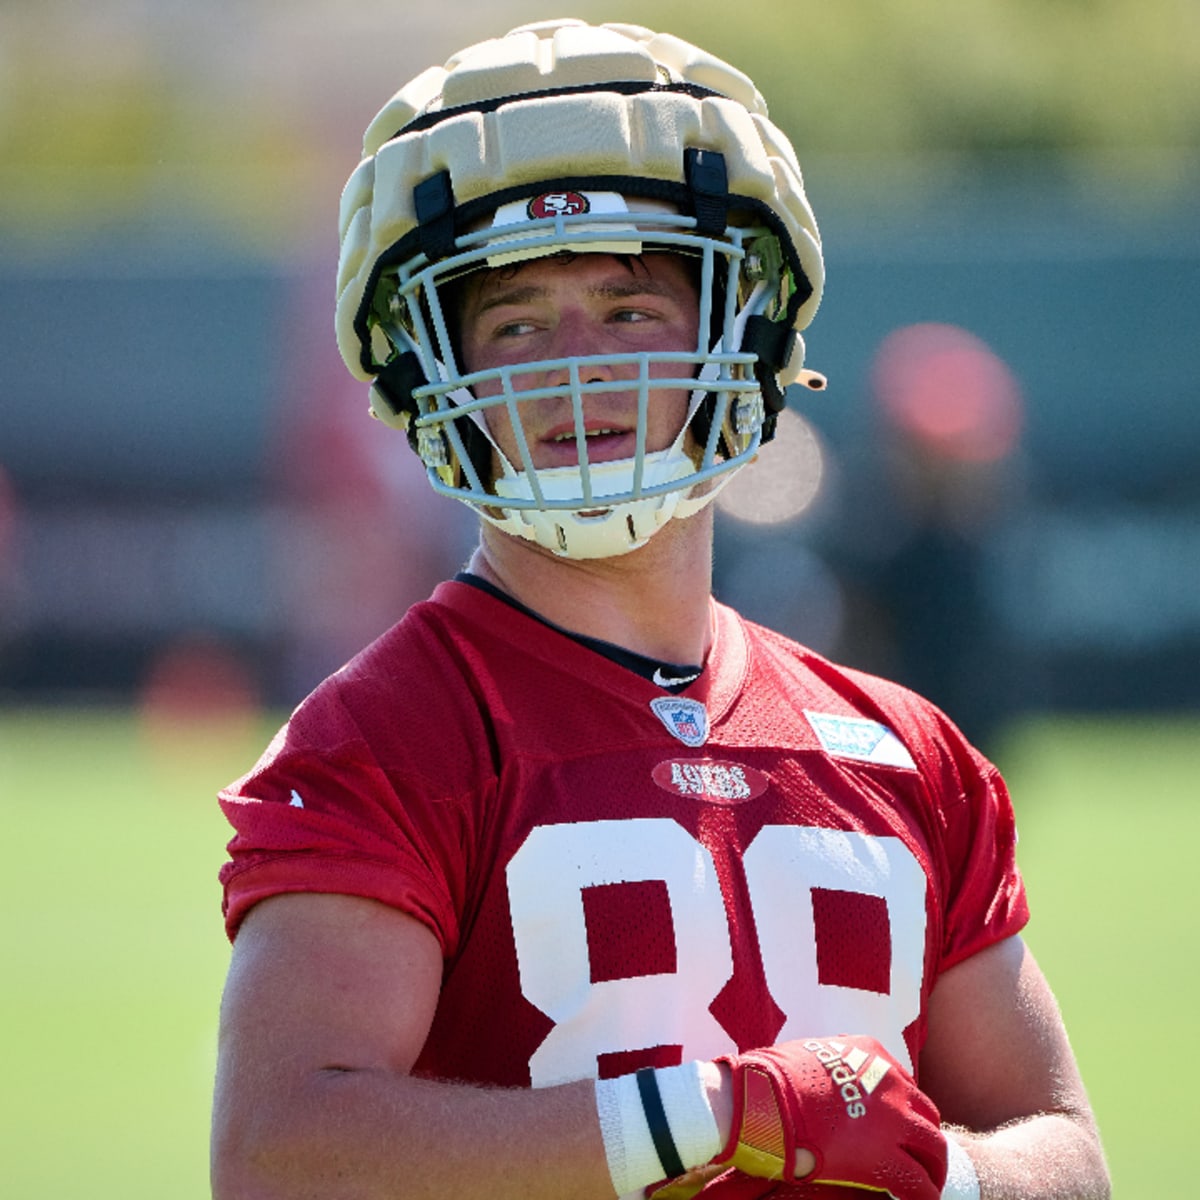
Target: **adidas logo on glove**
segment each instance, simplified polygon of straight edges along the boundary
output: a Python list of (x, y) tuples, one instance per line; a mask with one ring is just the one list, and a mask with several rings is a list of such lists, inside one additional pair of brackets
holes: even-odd
[[(734, 1107), (731, 1137), (713, 1163), (726, 1163), (755, 1178), (787, 1181), (789, 1193), (793, 1178), (812, 1179), (814, 1183), (862, 1188), (915, 1200), (939, 1200), (946, 1175), (947, 1147), (937, 1108), (883, 1044), (868, 1035), (837, 1034), (831, 1037), (790, 1041), (713, 1060), (727, 1065), (732, 1074)], [(797, 1154), (802, 1149), (816, 1161), (797, 1176)]]
[(820, 1061), (838, 1088), (846, 1106), (847, 1115), (853, 1119), (867, 1115), (866, 1100), (890, 1069), (890, 1064), (880, 1056), (870, 1054), (861, 1048), (834, 1040), (812, 1040), (805, 1041), (804, 1047)]

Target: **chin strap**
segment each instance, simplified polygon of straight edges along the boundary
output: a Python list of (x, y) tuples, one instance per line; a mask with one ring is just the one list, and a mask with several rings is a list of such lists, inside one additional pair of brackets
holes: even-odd
[(741, 348), (754, 354), (757, 359), (755, 374), (761, 389), (765, 413), (763, 424), (762, 442), (766, 443), (774, 437), (778, 414), (786, 407), (786, 396), (778, 381), (778, 373), (790, 357), (797, 335), (794, 328), (773, 322), (764, 315), (755, 314), (747, 320)]

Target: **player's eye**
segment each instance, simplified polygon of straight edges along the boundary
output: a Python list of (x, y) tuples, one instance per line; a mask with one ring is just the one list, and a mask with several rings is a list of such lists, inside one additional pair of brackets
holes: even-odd
[(536, 328), (532, 321), (521, 320), (512, 320), (501, 324), (492, 331), (492, 337), (502, 338), (517, 337), (531, 333)]

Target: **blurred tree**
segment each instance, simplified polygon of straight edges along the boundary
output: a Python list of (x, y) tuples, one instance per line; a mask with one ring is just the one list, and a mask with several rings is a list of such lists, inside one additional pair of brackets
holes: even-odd
[[(1200, 7), (1191, 0), (967, 0), (950, 6), (939, 0), (841, 0), (836, 6), (807, 2), (784, 6), (764, 0), (744, 0), (734, 8), (663, 0), (654, 6), (652, 24), (695, 41), (743, 67), (769, 99), (775, 119), (809, 149), (893, 153), (909, 150), (993, 151), (998, 149), (1105, 150), (1168, 146), (1184, 153), (1200, 148)], [(644, 5), (619, 2), (606, 6), (607, 19), (647, 23)]]
[[(253, 0), (219, 4), (212, 20), (185, 4), (119, 0), (99, 7), (80, 0), (9, 1), (0, 11), (0, 229), (50, 232), (80, 224), (95, 227), (156, 205), (244, 236), (283, 246), (312, 215), (311, 191), (329, 192), (322, 170), (343, 179), (352, 163), (354, 138), (391, 84), (474, 36), (482, 38), (546, 14), (529, 0), (464, 0), (451, 12), (415, 13), (409, 4), (348, 10), (334, 0)], [(1102, 156), (1101, 169), (1120, 173), (1123, 154), (1154, 149), (1156, 168), (1168, 174), (1200, 153), (1200, 5), (1194, 0), (844, 0), (836, 4), (743, 0), (735, 6), (661, 0), (648, 10), (643, 0), (577, 0), (570, 8), (583, 18), (649, 24), (695, 41), (746, 69), (769, 99), (773, 116), (804, 151), (906, 157), (929, 151), (971, 155), (1024, 149)]]

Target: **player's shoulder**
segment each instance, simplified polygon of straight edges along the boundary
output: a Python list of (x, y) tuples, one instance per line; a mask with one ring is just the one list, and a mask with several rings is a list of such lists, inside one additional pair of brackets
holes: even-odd
[(470, 640), (454, 613), (435, 595), (411, 607), (401, 619), (315, 687), (297, 707), (288, 724), (294, 735), (319, 738), (327, 747), (360, 740), (375, 746), (423, 739), (436, 729), (438, 742), (445, 745), (457, 730), (472, 737), (485, 711), (473, 681), (468, 649)]
[(762, 668), (791, 676), (802, 686), (835, 694), (851, 706), (932, 708), (921, 696), (893, 680), (840, 662), (789, 636), (769, 627), (738, 616), (755, 659)]
[(895, 734), (917, 762), (932, 771), (988, 770), (990, 766), (976, 748), (970, 745), (951, 717), (925, 696), (898, 681), (867, 670), (842, 663), (776, 631), (741, 618), (758, 663), (779, 674), (795, 696), (822, 713), (877, 722)]

